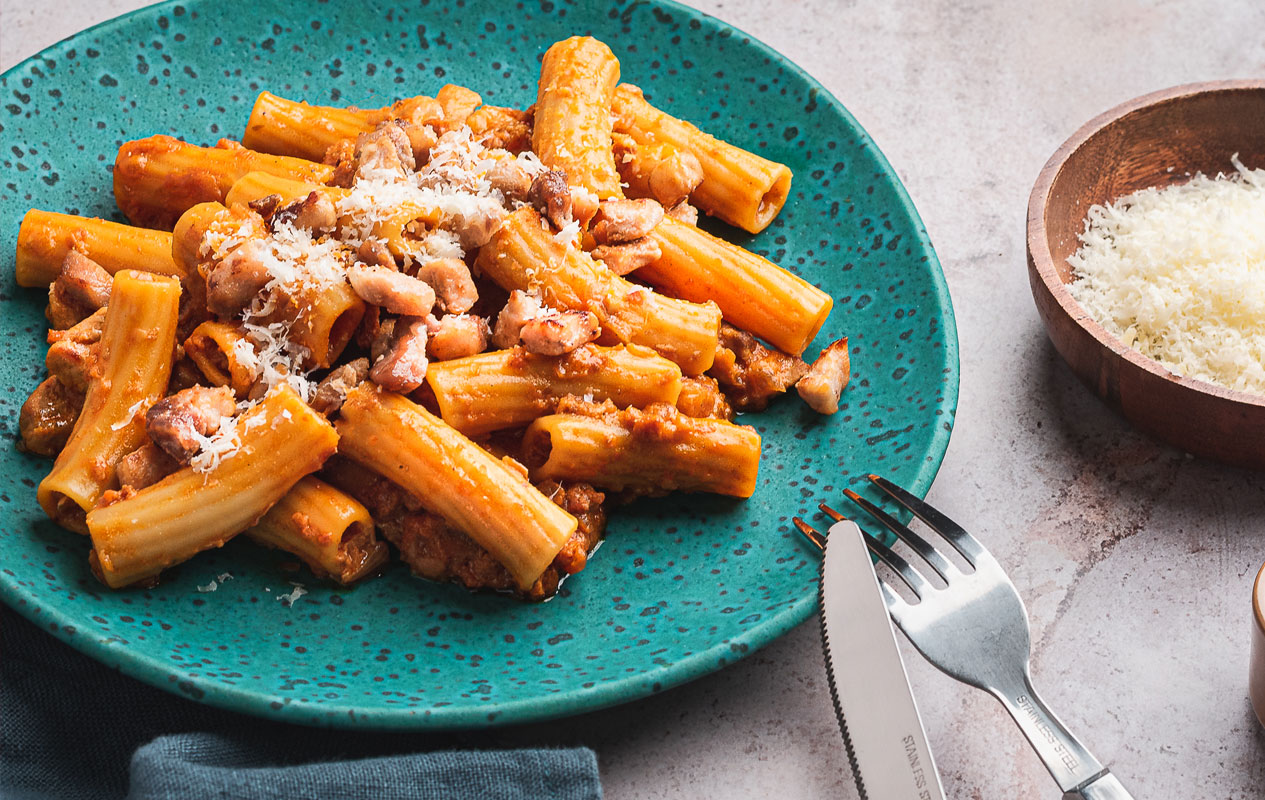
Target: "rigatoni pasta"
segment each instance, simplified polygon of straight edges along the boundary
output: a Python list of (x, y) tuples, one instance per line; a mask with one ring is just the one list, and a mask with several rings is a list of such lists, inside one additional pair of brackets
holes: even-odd
[[(371, 109), (314, 106), (261, 92), (241, 139), (206, 147), (159, 135), (122, 144), (114, 172), (115, 200), (133, 223), (172, 228), (171, 233), (32, 209), (18, 231), (18, 283), (49, 289), (49, 374), (23, 406), (20, 425), (24, 449), (56, 458), (36, 497), (55, 522), (92, 537), (91, 568), (111, 588), (151, 584), (166, 568), (239, 535), (294, 555), (320, 578), (346, 585), (373, 576), (392, 554), (421, 576), (540, 600), (584, 566), (603, 535), (608, 503), (673, 491), (703, 491), (748, 498), (757, 488), (761, 436), (733, 414), (761, 409), (810, 372), (799, 356), (809, 347), (831, 307), (831, 297), (773, 263), (696, 228), (698, 208), (753, 232), (765, 227), (787, 197), (790, 169), (725, 143), (651, 106), (632, 87), (618, 86), (620, 62), (605, 43), (581, 35), (556, 43), (544, 54), (535, 105), (524, 110), (483, 104), (478, 92), (454, 85)], [(848, 345), (832, 344), (800, 394), (825, 413), (839, 407)]]
[(317, 478), (310, 475), (301, 479), (245, 533), (259, 543), (292, 553), (301, 559), (320, 577), (329, 577), (344, 586), (371, 574), (386, 561), (389, 555), (386, 543), (377, 539), (373, 520), (367, 509), (352, 497)]
[(139, 491), (118, 494), (88, 513), (86, 521), (99, 571), (107, 585), (117, 588), (150, 579), (170, 565), (184, 561), (203, 550), (221, 546), (260, 518), (302, 478), (318, 469), (337, 448), (338, 437), (331, 425), (299, 398), (293, 390), (283, 385), (271, 391), (258, 405), (242, 414), (235, 424), (236, 443), (232, 453), (212, 470), (200, 472), (190, 465)]
[(344, 442), (342, 452), (349, 458), (378, 473), (391, 477), (424, 505), (466, 533), (496, 557), (510, 571), (520, 589), (529, 590), (576, 529), (577, 521), (541, 494), (524, 476), (501, 462), (429, 412), (397, 394), (362, 385), (350, 392), (337, 425)]
[(780, 349), (795, 355), (803, 353), (825, 321), (833, 304), (831, 296), (806, 281), (756, 254), (714, 236), (692, 225), (666, 217), (650, 235), (662, 251), (660, 257), (637, 271), (636, 276), (676, 296), (698, 302), (716, 302), (727, 321), (761, 337)]
[(69, 252), (73, 250), (91, 259), (112, 274), (124, 269), (130, 269), (177, 277), (183, 277), (183, 271), (172, 258), (172, 233), (135, 227), (105, 220), (31, 209), (24, 216), (18, 232), (15, 271), (18, 285), (25, 287), (46, 287), (56, 279)]
[(101, 336), (97, 367), (92, 371), (99, 376), (89, 384), (82, 410), (67, 443), (56, 458), (52, 470), (38, 486), (37, 497), (42, 508), (55, 522), (83, 532), (83, 518), (114, 482), (114, 468), (119, 459), (140, 445), (146, 436), (142, 416), (150, 405), (166, 394), (175, 342), (180, 287), (174, 278), (124, 269), (115, 275)]
[(757, 233), (765, 229), (787, 201), (793, 174), (789, 168), (718, 139), (700, 130), (692, 124), (659, 110), (646, 101), (640, 88), (622, 83), (616, 90), (612, 107), (615, 115), (615, 130), (630, 137), (641, 146), (663, 143), (694, 156), (702, 167), (702, 181), (690, 195), (691, 201), (708, 213), (751, 233)]
[(611, 139), (611, 106), (619, 76), (619, 63), (607, 45), (591, 37), (576, 36), (554, 44), (544, 53), (538, 87), (532, 144), (535, 152), (546, 165), (567, 174), (569, 182), (593, 192), (600, 198), (621, 196), (620, 179), (615, 167)]
[(587, 345), (570, 354), (556, 357), (532, 354), (520, 348), (490, 352), (431, 364), (426, 379), (445, 422), (468, 436), (477, 437), (498, 430), (523, 426), (551, 411), (565, 396), (586, 396), (614, 402), (618, 407), (643, 406), (658, 402), (675, 404), (681, 390), (681, 368), (645, 347), (634, 345), (611, 347)]
[(125, 143), (119, 150), (113, 173), (114, 195), (119, 208), (134, 225), (169, 230), (187, 209), (201, 202), (222, 201), (235, 181), (249, 172), (263, 171), (285, 178), (323, 183), (332, 175), (333, 167), (300, 159), (254, 152), (235, 142), (223, 140), (215, 147), (199, 147), (168, 136), (160, 135)]

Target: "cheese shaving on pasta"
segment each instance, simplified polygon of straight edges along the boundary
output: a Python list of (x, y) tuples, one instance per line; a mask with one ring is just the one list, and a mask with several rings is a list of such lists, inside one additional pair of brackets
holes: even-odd
[(1232, 160), (1236, 173), (1210, 178), (1199, 173), (1186, 183), (1159, 189), (1153, 187), (1129, 195), (1108, 206), (1095, 205), (1089, 211), (1079, 250), (1068, 260), (1076, 275), (1068, 290), (1096, 321), (1124, 342), (1177, 374), (1245, 392), (1265, 393), (1265, 169), (1247, 169), (1235, 155)]

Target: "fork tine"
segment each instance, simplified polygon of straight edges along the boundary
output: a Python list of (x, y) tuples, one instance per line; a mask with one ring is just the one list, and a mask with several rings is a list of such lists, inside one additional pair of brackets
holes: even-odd
[(877, 506), (850, 489), (845, 489), (844, 493), (850, 500), (868, 513), (924, 559), (939, 576), (947, 582), (951, 577), (961, 573), (931, 543), (900, 523)]
[(820, 550), (824, 551), (825, 545), (825, 537), (823, 536), (799, 517), (794, 517), (792, 520), (795, 526), (803, 536)]
[(882, 575), (876, 573), (879, 583), (879, 587), (890, 616), (903, 630), (903, 621), (908, 613), (913, 609), (913, 605), (907, 602), (888, 586)]
[(959, 525), (922, 500), (884, 478), (875, 474), (871, 474), (867, 476), (871, 482), (912, 513), (951, 544), (972, 566), (976, 566), (976, 561), (986, 557), (988, 553), (981, 543)]
[(904, 559), (883, 543), (869, 533), (863, 532), (864, 539), (868, 549), (901, 577), (917, 597), (921, 598), (935, 588), (915, 569)]

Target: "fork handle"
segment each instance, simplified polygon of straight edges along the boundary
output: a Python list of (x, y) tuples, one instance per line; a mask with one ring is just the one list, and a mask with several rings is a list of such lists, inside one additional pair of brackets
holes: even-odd
[(1025, 669), (1019, 679), (1011, 687), (1006, 680), (990, 690), (1005, 707), (1067, 798), (1076, 798), (1086, 800), (1133, 800), (1130, 796), (1101, 764), (1071, 733), (1046, 705), (1034, 689), (1029, 672)]

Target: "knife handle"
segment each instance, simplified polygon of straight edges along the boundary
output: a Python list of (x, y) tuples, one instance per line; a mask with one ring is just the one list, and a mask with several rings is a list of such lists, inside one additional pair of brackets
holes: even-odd
[(1064, 800), (1133, 800), (1133, 797), (1110, 772), (1105, 771), (1099, 777), (1077, 790), (1064, 795)]

